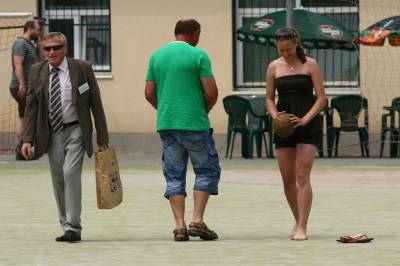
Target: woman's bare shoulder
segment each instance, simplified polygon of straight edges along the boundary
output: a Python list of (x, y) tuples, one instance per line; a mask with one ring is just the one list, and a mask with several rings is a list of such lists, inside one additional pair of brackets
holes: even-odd
[(278, 65), (279, 65), (280, 59), (280, 58), (273, 60), (268, 66), (268, 70), (275, 70)]
[(318, 63), (314, 58), (308, 57), (307, 56), (306, 66), (309, 71), (313, 71), (314, 70), (319, 69), (319, 67)]
[(306, 63), (309, 65), (318, 65), (317, 61), (313, 58), (312, 57), (308, 57), (307, 55), (306, 60), (307, 58)]

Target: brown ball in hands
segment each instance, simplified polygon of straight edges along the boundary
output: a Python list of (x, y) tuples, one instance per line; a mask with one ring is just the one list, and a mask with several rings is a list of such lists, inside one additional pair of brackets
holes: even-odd
[(295, 130), (295, 128), (293, 124), (290, 120), (289, 117), (289, 115), (285, 113), (283, 113), (278, 115), (273, 119), (272, 124), (274, 132), (274, 133), (280, 137), (287, 137), (291, 135)]

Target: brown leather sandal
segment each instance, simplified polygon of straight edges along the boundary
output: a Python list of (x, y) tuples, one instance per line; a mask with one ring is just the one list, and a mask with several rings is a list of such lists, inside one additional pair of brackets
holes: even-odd
[(174, 241), (188, 241), (189, 239), (188, 231), (187, 228), (178, 228), (173, 231), (174, 235)]
[(203, 222), (200, 223), (192, 222), (189, 225), (189, 230), (188, 232), (190, 236), (197, 237), (197, 236), (201, 238), (199, 239), (206, 240), (213, 240), (218, 239), (218, 235), (213, 231), (207, 227), (207, 225)]

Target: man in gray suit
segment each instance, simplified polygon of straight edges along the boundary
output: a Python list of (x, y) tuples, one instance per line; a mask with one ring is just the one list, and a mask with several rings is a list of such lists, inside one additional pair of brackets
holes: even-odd
[(92, 133), (93, 129), (91, 113), (94, 119), (97, 135), (97, 142), (100, 147), (108, 144), (108, 132), (98, 85), (91, 65), (87, 62), (66, 57), (67, 51), (67, 41), (65, 36), (58, 32), (52, 32), (45, 37), (43, 47), (47, 59), (32, 66), (28, 87), (27, 104), (25, 114), (26, 129), (24, 133), (22, 151), (24, 157), (28, 159), (41, 157), (44, 153), (48, 153), (54, 192), (59, 212), (59, 220), (64, 234), (54, 240), (61, 242), (79, 242), (81, 238), (81, 176), (83, 159), (85, 150), (90, 158), (93, 154)]

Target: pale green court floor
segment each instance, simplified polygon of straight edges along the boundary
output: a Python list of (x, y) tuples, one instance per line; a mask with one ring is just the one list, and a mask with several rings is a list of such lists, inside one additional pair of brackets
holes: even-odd
[[(399, 229), (400, 219), (400, 168), (395, 161), (377, 160), (359, 164), (346, 160), (317, 160), (312, 175), (314, 202), (309, 224), (309, 240), (300, 242), (289, 241), (287, 237), (293, 223), (282, 189), (279, 173), (274, 160), (232, 161), (222, 161), (223, 173), (220, 185), (220, 195), (211, 198), (206, 213), (206, 223), (219, 234), (219, 241), (207, 242), (192, 238), (190, 242), (176, 243), (172, 241), (173, 222), (169, 203), (162, 197), (165, 187), (158, 159), (150, 160), (144, 159), (130, 163), (129, 158), (124, 158), (121, 168), (124, 188), (124, 202), (117, 208), (110, 210), (97, 210), (96, 204), (94, 172), (92, 160), (86, 163), (83, 179), (83, 242), (76, 244), (56, 243), (53, 238), (61, 234), (57, 221), (57, 213), (46, 163), (30, 164), (3, 162), (0, 167), (0, 265), (163, 265), (400, 265)], [(366, 244), (341, 244), (335, 241), (340, 235), (365, 233), (376, 240)], [(192, 195), (187, 198), (187, 220), (189, 223), (192, 206)], [(189, 170), (188, 183), (188, 193), (193, 185), (193, 173)]]

